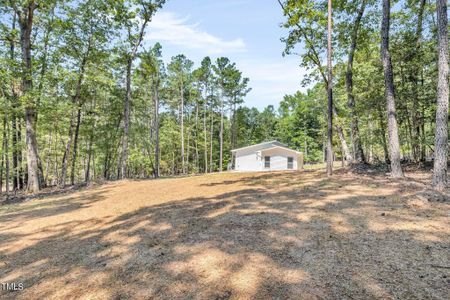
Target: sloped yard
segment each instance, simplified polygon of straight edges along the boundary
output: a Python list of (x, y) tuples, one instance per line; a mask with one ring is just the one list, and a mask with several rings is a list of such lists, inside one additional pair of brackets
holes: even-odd
[(450, 205), (446, 202), (430, 202), (417, 195), (429, 178), (424, 174), (409, 174), (411, 181), (391, 181), (383, 176), (357, 176), (342, 170), (329, 181), (321, 169), (289, 173), (247, 174), (231, 173), (171, 179), (114, 182), (75, 193), (38, 199), (18, 204), (0, 206), (0, 282), (23, 282), (24, 291), (0, 292), (0, 298), (99, 299), (398, 299), (444, 299), (450, 295)]

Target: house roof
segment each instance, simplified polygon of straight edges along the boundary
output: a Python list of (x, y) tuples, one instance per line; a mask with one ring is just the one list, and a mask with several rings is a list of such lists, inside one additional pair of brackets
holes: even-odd
[(302, 152), (297, 151), (286, 147), (280, 146), (273, 146), (275, 147), (266, 148), (259, 150), (262, 152), (271, 150), (276, 149), (283, 149), (287, 151), (293, 152), (297, 154), (301, 154)]
[(260, 147), (266, 145), (273, 144), (277, 144), (279, 145), (274, 145), (274, 147), (269, 147), (271, 148), (278, 147), (282, 147), (290, 150), (292, 149), (286, 148), (288, 147), (284, 144), (276, 140), (271, 140), (273, 141), (269, 141), (253, 145), (248, 146), (235, 149), (231, 150), (231, 152), (235, 152), (241, 150), (252, 148), (257, 147), (255, 148)]

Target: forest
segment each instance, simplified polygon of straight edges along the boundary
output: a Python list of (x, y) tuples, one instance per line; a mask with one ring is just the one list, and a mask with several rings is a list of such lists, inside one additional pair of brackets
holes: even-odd
[[(450, 190), (447, 176), (448, 162), (449, 54), (447, 0), (188, 0), (0, 0), (0, 299), (318, 299), (448, 299), (450, 283)], [(179, 35), (197, 47), (164, 38)]]
[(230, 58), (206, 58), (197, 66), (182, 53), (164, 62), (164, 44), (149, 45), (144, 39), (154, 16), (165, 4), (165, 0), (110, 0), (38, 1), (0, 0), (0, 133), (1, 147), (0, 180), (1, 191), (6, 194), (23, 190), (37, 192), (45, 187), (75, 185), (91, 181), (130, 178), (144, 178), (225, 171), (232, 168), (231, 149), (274, 139), (304, 153), (306, 163), (341, 161), (345, 164), (388, 164), (393, 177), (403, 177), (401, 164), (434, 162), (433, 184), (440, 189), (446, 186), (448, 150), (448, 33), (446, 1), (409, 0), (405, 1), (337, 0), (332, 3), (332, 32), (327, 26), (327, 6), (331, 1), (278, 1), (285, 20), (281, 25), (287, 35), (280, 37), (286, 48), (280, 55), (296, 55), (300, 66), (308, 70), (308, 76), (299, 79), (299, 92), (282, 98), (279, 106), (270, 105), (261, 111), (245, 106), (245, 97), (251, 90), (251, 81)]

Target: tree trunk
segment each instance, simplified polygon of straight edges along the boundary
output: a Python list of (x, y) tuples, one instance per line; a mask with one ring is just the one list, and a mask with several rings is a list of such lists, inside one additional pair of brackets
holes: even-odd
[[(78, 76), (76, 88), (75, 93), (72, 97), (72, 105), (78, 105), (77, 121), (76, 126), (80, 127), (79, 126), (79, 121), (78, 117), (81, 113), (81, 105), (80, 101), (81, 89), (86, 70), (86, 66), (90, 54), (92, 41), (92, 34), (88, 41), (88, 46), (86, 51), (83, 55)], [(63, 157), (62, 169), (60, 185), (61, 188), (64, 188), (66, 182), (67, 170), (73, 136), (73, 132), (75, 128), (74, 119), (74, 113), (72, 109), (69, 125), (69, 133), (68, 140), (66, 144), (66, 148)], [(76, 149), (74, 149), (73, 158), (77, 157), (76, 156)], [(78, 139), (78, 133), (76, 133), (75, 139)], [(73, 184), (71, 179), (72, 186)], [(74, 164), (72, 161), (72, 165)]]
[[(23, 168), (23, 158), (22, 147), (21, 147), (17, 150), (18, 154), (18, 170), (19, 178), (18, 185), (20, 190), (24, 190), (26, 182), (26, 173)], [(22, 117), (18, 117), (16, 122), (17, 126), (17, 133), (16, 131), (17, 137), (17, 143), (18, 145), (22, 145)]]
[[(87, 153), (88, 157), (87, 158), (87, 162), (85, 172), (85, 181), (87, 184), (90, 180), (91, 160), (93, 161), (93, 165), (94, 177), (95, 179), (95, 162), (93, 158), (93, 148), (92, 150), (93, 145), (96, 128), (96, 118), (94, 117), (92, 124), (91, 132), (89, 136), (89, 139), (87, 149)], [(95, 99), (92, 106), (92, 110), (95, 110), (97, 106), (96, 104), (96, 100)], [(97, 95), (94, 96), (97, 97)]]
[(27, 171), (26, 175), (27, 189), (30, 192), (34, 193), (38, 191), (45, 186), (44, 181), (42, 169), (38, 152), (38, 148), (36, 136), (36, 119), (35, 117), (37, 112), (33, 109), (26, 109), (26, 134), (27, 156)]
[(196, 101), (196, 106), (195, 125), (195, 146), (196, 164), (196, 172), (199, 172), (200, 169), (199, 164), (199, 151), (198, 146), (199, 142), (198, 135), (198, 125), (199, 107), (198, 98)]
[(382, 111), (382, 107), (380, 106), (378, 106), (378, 115), (380, 124), (381, 132), (382, 132), (381, 136), (381, 140), (383, 148), (384, 154), (384, 159), (387, 164), (391, 163), (390, 162), (389, 158), (389, 154), (387, 145), (385, 133), (386, 133), (386, 126), (384, 122), (383, 112)]
[(327, 156), (326, 143), (327, 145), (326, 140), (326, 136), (324, 133), (323, 137), (322, 150), (322, 163), (325, 163), (326, 161)]
[[(3, 191), (3, 177), (4, 161), (5, 158), (4, 151), (2, 148), (1, 158), (0, 169), (0, 195)], [(3, 140), (2, 145), (3, 149), (4, 148), (5, 140)]]
[(350, 109), (351, 119), (351, 128), (353, 144), (353, 151), (354, 159), (358, 162), (365, 162), (365, 159), (363, 151), (360, 140), (359, 128), (358, 121), (358, 117), (355, 110), (355, 101), (353, 93), (353, 66), (354, 56), (356, 49), (358, 36), (358, 32), (361, 24), (361, 20), (365, 10), (367, 0), (363, 0), (354, 23), (353, 31), (351, 37), (351, 43), (348, 58), (346, 76), (346, 83), (347, 91), (348, 105)]
[(437, 98), (436, 123), (435, 138), (435, 153), (433, 177), (432, 184), (435, 189), (442, 190), (447, 187), (448, 143), (448, 101), (449, 97), (448, 76), (449, 68), (448, 39), (447, 0), (437, 0), (438, 43), (438, 75)]
[(421, 146), (422, 140), (420, 135), (421, 133), (421, 122), (424, 122), (420, 116), (419, 97), (419, 86), (418, 71), (422, 68), (420, 62), (416, 60), (421, 59), (421, 42), (423, 26), (423, 16), (425, 5), (426, 0), (420, 0), (418, 15), (417, 19), (416, 38), (415, 45), (416, 43), (416, 48), (412, 55), (410, 59), (413, 63), (414, 67), (410, 76), (412, 83), (412, 88), (413, 104), (412, 111), (413, 135), (412, 143), (413, 157), (416, 162), (422, 157), (421, 152), (422, 147)]
[[(90, 169), (92, 154), (92, 147), (94, 135), (92, 132), (89, 139), (88, 150), (88, 154), (86, 170), (85, 175), (85, 181), (86, 183), (90, 181)], [(95, 130), (95, 125), (92, 127), (94, 127), (93, 130)]]
[(71, 185), (74, 185), (75, 181), (76, 162), (78, 149), (78, 144), (79, 130), (81, 122), (81, 103), (80, 105), (77, 112), (77, 121), (75, 129), (74, 142), (73, 153), (72, 158), (72, 162), (71, 175), (70, 179), (71, 181)]
[(154, 100), (154, 119), (155, 145), (154, 154), (155, 158), (154, 177), (156, 178), (160, 177), (160, 158), (159, 131), (159, 80), (158, 78), (154, 92), (153, 98)]
[(389, 148), (391, 167), (391, 176), (395, 178), (403, 177), (403, 173), (400, 162), (400, 147), (398, 133), (398, 127), (396, 117), (394, 86), (392, 65), (389, 47), (389, 37), (390, 15), (390, 0), (383, 0), (383, 14), (381, 30), (381, 55), (383, 64), (385, 81), (385, 88), (387, 107), (388, 128), (389, 142)]
[(190, 122), (190, 115), (188, 112), (187, 125), (187, 141), (186, 145), (187, 145), (186, 149), (186, 153), (185, 158), (186, 156), (186, 162), (185, 166), (186, 166), (185, 172), (187, 175), (190, 171), (189, 167), (190, 165), (189, 158), (190, 160), (190, 145), (191, 131), (189, 126)]
[(426, 138), (425, 121), (425, 106), (422, 106), (422, 112), (421, 131), (421, 161), (424, 162), (425, 162), (426, 158)]
[(27, 182), (27, 190), (31, 192), (37, 192), (44, 186), (42, 169), (38, 152), (38, 145), (36, 135), (37, 108), (35, 99), (32, 98), (31, 93), (33, 84), (32, 80), (31, 35), (33, 23), (34, 12), (36, 5), (34, 1), (28, 1), (28, 5), (19, 12), (15, 12), (19, 14), (20, 34), (20, 41), (22, 53), (22, 65), (23, 69), (22, 82), (22, 90), (25, 96), (29, 96), (25, 105), (26, 136), (27, 154), (28, 177)]
[(19, 158), (20, 152), (18, 151), (19, 149), (19, 145), (17, 139), (17, 121), (15, 112), (13, 110), (12, 117), (12, 151), (13, 173), (13, 189), (15, 190), (19, 190), (20, 188), (20, 177), (21, 175), (19, 171)]
[(92, 153), (92, 176), (95, 180), (96, 176), (96, 170), (95, 165), (96, 167), (96, 162), (95, 158), (96, 158), (95, 154), (95, 150), (93, 150)]
[(221, 104), (221, 113), (220, 128), (220, 132), (219, 137), (220, 145), (219, 164), (219, 172), (222, 172), (223, 170), (223, 136), (224, 118), (224, 111), (223, 113), (224, 105), (223, 97), (222, 95)]
[[(19, 170), (19, 156), (21, 153), (19, 150), (19, 146), (17, 132), (17, 119), (19, 103), (15, 85), (14, 82), (11, 86), (12, 102), (12, 111), (11, 115), (12, 129), (12, 151), (13, 173), (13, 189), (16, 190), (20, 189), (24, 186), (20, 184), (21, 178), (21, 174)], [(15, 58), (15, 44), (12, 39), (10, 42), (10, 58), (13, 62)], [(12, 28), (13, 32), (15, 29), (17, 13), (13, 12)]]
[(73, 136), (74, 124), (74, 113), (72, 112), (70, 117), (69, 128), (68, 138), (63, 156), (62, 167), (61, 171), (60, 188), (64, 188), (66, 183), (66, 181), (68, 162), (72, 145)]
[[(309, 47), (311, 47), (312, 54), (313, 58), (312, 61), (316, 66), (319, 72), (322, 77), (325, 84), (325, 89), (327, 89), (327, 94), (330, 94), (328, 88), (333, 86), (328, 84), (329, 80), (328, 80), (323, 67), (317, 51), (313, 43), (309, 43)], [(329, 49), (328, 53), (331, 61), (331, 36), (332, 32), (331, 28), (332, 24), (331, 5), (331, 0), (329, 0), (329, 15), (328, 13), (330, 19), (328, 23), (329, 27), (328, 33), (329, 43)], [(328, 128), (331, 124), (331, 129), (329, 128), (330, 132), (330, 136), (332, 139), (332, 117), (333, 111), (332, 113), (333, 108), (329, 106), (328, 109)], [(298, 25), (301, 35), (308, 41), (309, 39), (305, 31)], [(287, 10), (280, 0), (278, 2), (285, 12)], [(341, 138), (340, 141), (341, 143), (346, 145), (345, 137), (344, 139)], [(344, 133), (341, 127), (341, 134), (340, 136), (344, 137)], [(331, 162), (333, 156), (331, 152), (330, 154)], [(327, 162), (327, 174), (328, 172), (329, 165)], [(332, 100), (332, 98), (328, 97), (328, 100)], [(339, 123), (337, 127), (339, 130)], [(326, 156), (326, 154), (324, 147), (324, 152)], [(346, 155), (350, 157), (349, 153)], [(331, 168), (332, 170), (332, 164), (330, 164)], [(346, 147), (346, 148), (348, 152), (348, 147)]]
[(128, 148), (129, 129), (130, 121), (130, 112), (131, 90), (131, 76), (132, 60), (130, 57), (127, 61), (126, 78), (126, 94), (124, 106), (124, 127), (122, 141), (121, 169), (118, 175), (119, 179), (127, 177), (127, 170)]
[(50, 131), (47, 144), (48, 146), (49, 151), (46, 156), (46, 161), (45, 165), (46, 165), (44, 177), (44, 180), (47, 184), (50, 170), (51, 160), (51, 152), (53, 141), (53, 131)]
[(51, 14), (50, 22), (47, 25), (43, 39), (44, 47), (42, 57), (42, 62), (40, 73), (39, 75), (40, 77), (38, 88), (38, 97), (37, 101), (38, 107), (40, 104), (42, 92), (44, 85), (44, 77), (47, 71), (48, 65), (48, 57), (49, 39), (52, 29), (53, 31), (54, 13), (56, 4), (52, 6), (50, 14)]
[(180, 91), (180, 95), (181, 99), (180, 106), (180, 110), (179, 115), (180, 113), (181, 141), (181, 151), (182, 169), (182, 174), (185, 174), (185, 155), (184, 136), (184, 98), (182, 86), (181, 84)]
[(109, 167), (110, 151), (107, 150), (104, 161), (103, 166), (103, 178), (107, 180), (109, 179)]
[(140, 29), (139, 36), (136, 42), (132, 45), (130, 54), (127, 60), (126, 73), (126, 92), (124, 104), (124, 126), (122, 142), (122, 155), (120, 161), (120, 166), (118, 174), (119, 179), (127, 177), (128, 150), (129, 127), (130, 125), (130, 113), (131, 91), (131, 71), (132, 65), (137, 53), (137, 51), (142, 41), (146, 26), (149, 20), (150, 16), (147, 16), (144, 20)]
[(5, 164), (5, 189), (7, 196), (8, 196), (10, 189), (9, 185), (10, 181), (10, 172), (9, 151), (9, 140), (10, 134), (8, 116), (8, 108), (6, 108), (4, 116), (4, 120), (3, 124), (4, 130), (3, 135), (4, 149), (3, 149)]
[[(412, 130), (413, 126), (411, 126), (411, 121), (409, 117), (410, 116), (410, 112), (408, 104), (408, 101), (404, 100), (400, 97), (399, 98), (399, 103), (403, 103), (405, 105), (402, 107), (405, 111), (406, 115), (406, 131), (408, 134), (409, 139), (406, 139), (406, 144), (408, 149), (410, 149), (410, 152), (408, 152), (408, 158), (411, 151), (412, 152), (413, 152), (414, 161), (417, 156), (416, 153), (416, 148), (414, 148), (415, 141), (415, 137)], [(403, 91), (408, 89), (405, 86), (406, 81), (405, 74), (401, 65), (399, 69), (401, 78), (400, 85)], [(413, 123), (415, 122), (414, 115), (413, 113)]]
[(214, 172), (213, 171), (213, 144), (214, 126), (214, 118), (213, 103), (211, 103), (211, 109), (210, 128), (210, 173)]
[(327, 44), (328, 48), (327, 55), (328, 72), (327, 87), (328, 100), (327, 133), (327, 176), (331, 176), (333, 171), (333, 153), (332, 140), (333, 114), (333, 97), (332, 84), (333, 86), (332, 77), (332, 0), (328, 0), (328, 25)]
[(110, 177), (111, 161), (112, 154), (111, 153), (113, 150), (115, 141), (119, 140), (119, 145), (120, 143), (120, 135), (118, 134), (120, 129), (121, 122), (123, 117), (121, 115), (117, 121), (116, 128), (116, 129), (114, 134), (111, 133), (107, 142), (107, 146), (103, 166), (103, 178), (107, 180), (109, 180)]
[(3, 134), (2, 147), (1, 156), (0, 175), (0, 194), (3, 190), (3, 178), (4, 164), (6, 156), (5, 154), (6, 142), (6, 118), (4, 115), (3, 122)]
[(349, 148), (345, 139), (345, 136), (344, 131), (341, 125), (339, 124), (338, 119), (338, 115), (335, 106), (332, 107), (333, 116), (334, 116), (336, 120), (335, 124), (336, 130), (338, 134), (339, 140), (341, 144), (341, 148), (343, 152), (343, 155), (345, 159), (345, 161), (350, 162), (352, 161), (352, 157), (350, 153)]
[(205, 88), (205, 100), (204, 104), (203, 121), (204, 139), (204, 173), (207, 173), (208, 171), (208, 153), (207, 148), (208, 150), (207, 141), (207, 128), (206, 124), (207, 108), (207, 85)]
[(171, 175), (175, 175), (175, 154), (176, 153), (172, 152), (172, 162)]
[(232, 107), (232, 149), (236, 149), (237, 141), (237, 128), (236, 111), (236, 100), (234, 100)]

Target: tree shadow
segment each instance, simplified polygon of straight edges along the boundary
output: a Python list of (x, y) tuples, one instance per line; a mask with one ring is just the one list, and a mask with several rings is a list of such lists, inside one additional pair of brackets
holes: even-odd
[(25, 207), (17, 206), (17, 203), (11, 205), (0, 207), (1, 218), (0, 229), (2, 229), (4, 225), (1, 223), (12, 221), (21, 221), (19, 220), (27, 221), (40, 218), (59, 215), (90, 207), (95, 202), (105, 199), (104, 193), (107, 191), (101, 190), (89, 194), (88, 196), (84, 195), (77, 196), (75, 195), (68, 195), (57, 200), (52, 199), (46, 200), (40, 199)]
[(96, 182), (93, 186), (86, 183), (80, 183), (75, 185), (69, 186), (62, 188), (55, 186), (48, 187), (36, 193), (32, 194), (25, 191), (20, 191), (12, 192), (8, 194), (3, 193), (0, 197), (0, 205), (2, 206), (4, 205), (17, 204), (28, 201), (39, 199), (44, 199), (48, 197), (57, 196), (68, 195), (85, 190), (86, 190), (95, 186), (96, 187), (102, 184), (102, 182)]
[[(448, 217), (441, 209), (449, 207), (442, 204), (437, 208), (433, 206), (408, 207), (409, 194), (399, 192), (400, 185), (385, 186), (384, 179), (374, 180), (372, 190), (380, 189), (378, 194), (355, 188), (358, 179), (342, 177), (330, 180), (319, 177), (302, 181), (302, 174), (270, 173), (211, 183), (205, 186), (241, 184), (244, 188), (212, 196), (194, 197), (140, 208), (134, 211), (107, 217), (63, 222), (30, 233), (26, 236), (0, 234), (0, 282), (24, 282), (25, 290), (21, 292), (2, 292), (5, 298), (26, 298), (187, 299), (386, 299), (392, 298), (413, 299), (445, 299), (449, 293), (450, 247)], [(54, 207), (41, 207), (10, 214), (0, 222), (20, 218), (36, 218), (86, 208), (93, 202), (104, 199), (105, 195), (101, 191), (90, 197), (67, 198)], [(25, 238), (29, 242), (24, 244), (16, 242)], [(275, 192), (270, 187), (282, 187)], [(319, 174), (313, 171), (309, 175)]]

